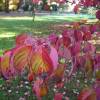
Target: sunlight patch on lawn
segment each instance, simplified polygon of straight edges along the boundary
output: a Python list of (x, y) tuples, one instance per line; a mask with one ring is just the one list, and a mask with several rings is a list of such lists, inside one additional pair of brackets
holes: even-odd
[(51, 16), (47, 15), (49, 16), (43, 16), (39, 17), (41, 16), (36, 16), (35, 19), (37, 21), (50, 21), (55, 20), (53, 21), (60, 20), (65, 20), (70, 18), (71, 17), (63, 16)]
[(8, 33), (4, 33), (0, 34), (0, 38), (8, 38), (16, 36), (16, 34), (11, 32), (6, 32)]
[(0, 19), (4, 19), (11, 20), (32, 20), (32, 17), (0, 17)]
[(88, 18), (87, 23), (95, 23), (99, 20), (97, 19), (89, 19)]
[[(67, 13), (63, 15), (52, 15), (38, 16), (36, 14), (35, 18), (35, 21), (49, 21), (62, 20), (70, 20), (75, 21), (73, 20), (85, 19), (83, 18), (87, 19), (94, 18), (95, 20), (95, 17), (94, 16), (79, 14), (74, 15), (76, 14), (67, 14)], [(19, 16), (21, 17), (0, 17), (0, 19), (11, 20), (32, 20), (33, 19), (32, 15), (31, 17), (27, 16), (29, 17), (25, 16), (23, 17)]]

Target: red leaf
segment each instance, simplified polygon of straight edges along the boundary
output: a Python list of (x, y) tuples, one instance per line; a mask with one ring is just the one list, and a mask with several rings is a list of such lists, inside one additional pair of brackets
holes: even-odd
[(78, 97), (78, 100), (98, 100), (96, 98), (96, 94), (94, 90), (89, 88), (84, 88), (86, 89), (83, 89), (80, 93)]
[(24, 33), (19, 35), (16, 37), (16, 45), (19, 46), (17, 45), (22, 45), (26, 42), (24, 41), (30, 36), (28, 34)]
[(16, 47), (13, 51), (13, 52), (11, 56), (11, 62), (10, 62), (13, 67), (15, 68), (17, 72), (22, 72), (25, 67), (27, 66), (28, 68), (28, 59), (30, 56), (28, 55), (30, 55), (32, 50), (32, 46), (19, 46), (21, 47)]
[(46, 51), (48, 50), (42, 47), (40, 47), (36, 50), (38, 51), (33, 52), (31, 55), (30, 62), (30, 66), (33, 73), (37, 74), (41, 74), (47, 72), (45, 73), (51, 74), (53, 70), (53, 64), (48, 52)]
[(60, 93), (56, 93), (54, 97), (54, 100), (62, 100), (63, 96), (64, 95)]
[(32, 82), (34, 78), (34, 75), (31, 73), (29, 73), (28, 78), (29, 81)]
[(14, 72), (13, 66), (12, 68), (10, 65), (10, 63), (11, 51), (9, 51), (5, 53), (1, 58), (0, 66), (1, 72), (4, 77), (4, 78), (8, 79), (13, 76)]

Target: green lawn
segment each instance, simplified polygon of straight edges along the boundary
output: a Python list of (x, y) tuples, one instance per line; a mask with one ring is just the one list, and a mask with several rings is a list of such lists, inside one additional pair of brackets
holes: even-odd
[(90, 17), (86, 15), (81, 16), (83, 15), (73, 15), (75, 16), (71, 15), (70, 16), (66, 15), (62, 16), (54, 15), (47, 15), (45, 16), (36, 16), (35, 21), (35, 22), (32, 21), (32, 17), (5, 17), (7, 16), (3, 17), (0, 17), (0, 56), (2, 53), (2, 51), (13, 47), (14, 45), (15, 36), (21, 33), (27, 32), (28, 33), (32, 33), (34, 35), (40, 35), (44, 36), (42, 35), (47, 35), (56, 30), (57, 33), (59, 33), (58, 29), (54, 28), (51, 28), (52, 26), (65, 23), (69, 23), (72, 22), (77, 21), (84, 18), (87, 19)]

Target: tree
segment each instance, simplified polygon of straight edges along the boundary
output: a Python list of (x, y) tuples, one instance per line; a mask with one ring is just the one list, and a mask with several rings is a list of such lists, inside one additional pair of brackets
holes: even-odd
[(44, 11), (45, 5), (46, 5), (48, 0), (42, 0), (43, 3), (42, 8)]
[[(100, 12), (99, 8), (100, 10), (100, 0), (69, 0), (65, 0), (65, 1), (76, 5), (75, 8), (78, 4), (78, 6), (82, 6), (86, 8), (90, 7), (94, 7)], [(77, 3), (76, 1), (77, 1), (79, 2)], [(99, 15), (98, 12), (97, 14)]]
[(9, 0), (5, 0), (5, 12), (9, 13)]

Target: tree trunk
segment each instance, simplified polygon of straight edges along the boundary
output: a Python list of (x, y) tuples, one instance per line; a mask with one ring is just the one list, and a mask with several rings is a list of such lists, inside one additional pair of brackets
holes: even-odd
[(41, 0), (43, 1), (42, 10), (44, 10), (46, 3), (47, 5), (47, 0)]
[(8, 13), (9, 13), (9, 0), (5, 0), (5, 12)]

